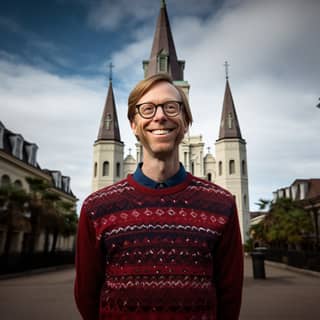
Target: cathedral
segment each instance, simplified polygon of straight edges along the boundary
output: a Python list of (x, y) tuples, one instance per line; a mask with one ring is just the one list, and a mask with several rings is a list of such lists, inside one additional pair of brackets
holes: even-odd
[[(213, 182), (227, 189), (234, 195), (237, 205), (243, 243), (247, 238), (249, 222), (249, 204), (247, 158), (246, 153), (246, 142), (242, 136), (239, 124), (227, 74), (225, 91), (222, 109), (220, 127), (218, 137), (215, 143), (215, 156), (209, 152), (205, 155), (204, 148), (204, 143), (201, 135), (191, 136), (188, 132), (180, 145), (179, 155), (180, 161), (190, 173), (196, 176)], [(135, 158), (130, 154), (124, 158), (124, 144), (121, 140), (115, 100), (112, 84), (112, 79), (110, 78), (108, 91), (96, 140), (93, 149), (93, 170), (92, 187), (93, 191), (114, 183), (122, 179), (135, 170), (137, 165), (143, 159), (142, 146), (137, 142)], [(151, 75), (161, 72), (169, 73), (175, 84), (182, 88), (188, 97), (190, 85), (184, 78), (185, 61), (178, 59), (171, 30), (165, 1), (162, 0), (149, 60), (143, 60), (143, 69), (145, 78)]]

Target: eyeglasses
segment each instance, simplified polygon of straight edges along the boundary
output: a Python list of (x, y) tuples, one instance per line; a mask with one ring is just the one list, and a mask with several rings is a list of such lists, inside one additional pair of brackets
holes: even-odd
[(168, 117), (174, 117), (178, 115), (181, 112), (183, 103), (179, 101), (168, 101), (164, 103), (156, 105), (156, 104), (150, 102), (137, 105), (136, 106), (136, 110), (137, 108), (139, 114), (142, 118), (149, 119), (153, 118), (157, 112), (157, 108), (160, 107), (162, 108), (164, 114)]

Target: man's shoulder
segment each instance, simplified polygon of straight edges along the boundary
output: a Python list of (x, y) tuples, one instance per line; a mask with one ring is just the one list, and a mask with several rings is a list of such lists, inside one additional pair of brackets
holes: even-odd
[(106, 186), (96, 191), (95, 191), (88, 196), (86, 198), (83, 203), (83, 206), (87, 208), (92, 208), (98, 206), (102, 203), (106, 202), (106, 201), (110, 202), (117, 201), (118, 197), (122, 195), (124, 193), (132, 189), (133, 188), (129, 185), (127, 177), (124, 179), (113, 184), (108, 186)]
[(227, 200), (233, 200), (234, 198), (232, 194), (227, 190), (220, 186), (214, 183), (195, 176), (191, 175), (191, 179), (190, 188), (196, 190), (206, 192), (214, 193), (220, 196), (220, 198), (224, 198)]

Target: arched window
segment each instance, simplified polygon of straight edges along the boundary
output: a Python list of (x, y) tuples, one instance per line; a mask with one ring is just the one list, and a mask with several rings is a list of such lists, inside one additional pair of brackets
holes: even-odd
[(207, 180), (211, 182), (212, 180), (212, 174), (210, 173), (208, 173), (207, 178)]
[(3, 175), (1, 179), (1, 186), (8, 186), (11, 182), (10, 177), (7, 175)]
[(118, 161), (116, 164), (116, 176), (119, 177), (120, 177), (120, 164)]
[(194, 176), (194, 163), (192, 160), (191, 167), (191, 172)]
[(223, 172), (222, 167), (222, 161), (219, 161), (218, 168), (219, 175), (221, 176)]
[(16, 180), (14, 183), (14, 186), (17, 188), (22, 189), (22, 182), (20, 180)]
[(246, 163), (243, 159), (242, 161), (242, 174), (245, 175), (246, 175), (247, 170), (246, 169)]
[(103, 164), (103, 176), (108, 176), (109, 174), (109, 162), (107, 161), (106, 160)]
[(94, 165), (94, 177), (98, 176), (97, 175), (97, 162), (95, 162)]
[(244, 195), (244, 207), (247, 208), (247, 197), (248, 196)]
[(229, 173), (230, 175), (235, 174), (235, 162), (234, 160), (230, 160), (229, 163)]

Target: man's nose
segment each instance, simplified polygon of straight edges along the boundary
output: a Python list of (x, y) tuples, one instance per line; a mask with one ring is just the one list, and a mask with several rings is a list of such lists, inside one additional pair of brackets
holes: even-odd
[(167, 117), (164, 112), (163, 109), (163, 107), (159, 105), (158, 105), (156, 109), (156, 112), (154, 116), (154, 120), (157, 120), (167, 118)]

